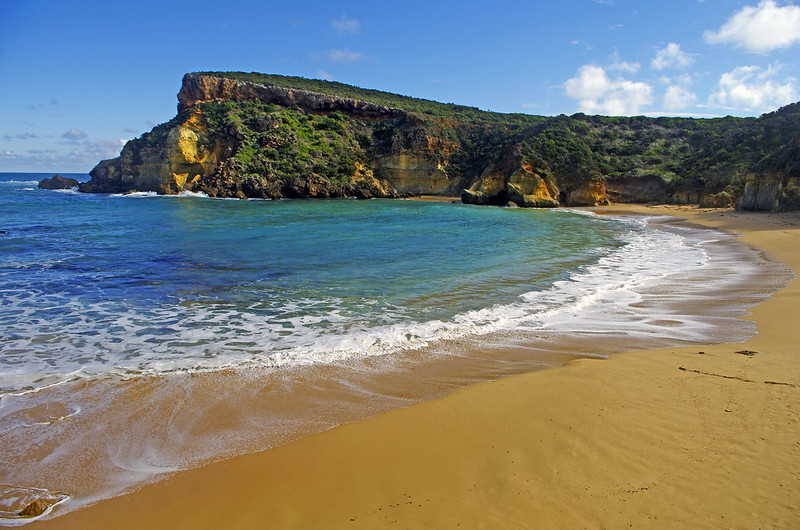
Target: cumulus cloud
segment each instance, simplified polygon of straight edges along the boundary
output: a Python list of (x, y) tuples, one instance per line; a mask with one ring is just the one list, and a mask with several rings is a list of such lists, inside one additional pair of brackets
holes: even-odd
[(675, 112), (680, 111), (684, 111), (695, 105), (697, 101), (696, 95), (687, 87), (679, 85), (670, 85), (665, 91), (663, 99), (663, 103), (666, 110)]
[(711, 95), (709, 102), (713, 105), (740, 110), (762, 112), (770, 111), (797, 100), (799, 96), (795, 79), (787, 78), (780, 80), (775, 79), (781, 68), (780, 64), (776, 63), (765, 69), (755, 66), (740, 66), (729, 72), (722, 74), (718, 82), (716, 91)]
[(705, 41), (711, 44), (731, 44), (754, 53), (763, 53), (800, 43), (800, 6), (790, 5), (779, 7), (774, 0), (762, 0), (756, 7), (747, 6), (733, 14), (718, 31), (705, 31), (704, 36)]
[(88, 138), (88, 134), (85, 132), (73, 127), (63, 134), (61, 137), (69, 141), (79, 141)]
[(565, 84), (565, 91), (567, 96), (578, 101), (578, 111), (590, 114), (625, 115), (632, 115), (639, 114), (643, 108), (652, 102), (652, 88), (649, 84), (642, 82), (635, 82), (619, 77), (615, 79), (610, 78), (605, 68), (595, 65), (585, 65), (580, 68), (575, 77), (568, 79)]
[(332, 29), (339, 35), (352, 35), (357, 34), (360, 30), (360, 22), (355, 19), (350, 19), (343, 15), (338, 19), (332, 20), (330, 24)]
[(683, 68), (692, 64), (694, 60), (692, 56), (681, 50), (680, 45), (676, 43), (668, 43), (665, 47), (661, 49), (656, 53), (656, 57), (651, 61), (651, 68), (660, 71), (669, 68)]

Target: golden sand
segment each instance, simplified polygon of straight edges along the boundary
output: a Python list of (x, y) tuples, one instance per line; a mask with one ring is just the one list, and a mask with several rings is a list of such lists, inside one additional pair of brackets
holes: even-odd
[[(470, 386), (441, 398), (313, 435), (276, 449), (240, 457), (177, 474), (168, 480), (51, 520), (34, 523), (35, 528), (375, 528), (620, 528), (800, 528), (800, 280), (796, 280), (752, 310), (759, 327), (758, 335), (744, 343), (669, 348), (619, 354), (607, 360), (580, 359), (560, 368)], [(800, 272), (800, 216), (793, 214), (751, 214), (686, 207), (621, 206), (605, 210), (674, 215), (704, 225), (740, 232), (745, 241)]]

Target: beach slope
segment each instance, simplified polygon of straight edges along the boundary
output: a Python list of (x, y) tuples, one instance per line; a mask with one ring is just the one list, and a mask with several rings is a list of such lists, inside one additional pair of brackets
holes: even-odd
[[(800, 280), (796, 280), (752, 310), (759, 334), (745, 343), (670, 348), (621, 354), (607, 360), (581, 359), (559, 368), (471, 386), (439, 399), (336, 428), (269, 451), (240, 457), (177, 474), (162, 482), (54, 519), (33, 524), (37, 528), (374, 528), (392, 525), (399, 528), (569, 528), (586, 527), (799, 528), (800, 520)], [(800, 217), (794, 214), (748, 214), (729, 211), (671, 207), (620, 206), (613, 211), (674, 215), (695, 223), (742, 233), (745, 241), (800, 272)]]

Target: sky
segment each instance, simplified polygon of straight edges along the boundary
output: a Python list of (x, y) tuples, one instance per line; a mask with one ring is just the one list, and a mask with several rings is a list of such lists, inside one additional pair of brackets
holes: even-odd
[(723, 115), (756, 116), (800, 100), (800, 0), (686, 0), (438, 1), (274, 1), (138, 0), (134, 2), (79, 0), (0, 0), (0, 172), (87, 172), (101, 160), (117, 156), (123, 144), (176, 115), (176, 96), (184, 73), (196, 71), (251, 71), (331, 80), (411, 96), (501, 112), (544, 115), (575, 114), (718, 117)]

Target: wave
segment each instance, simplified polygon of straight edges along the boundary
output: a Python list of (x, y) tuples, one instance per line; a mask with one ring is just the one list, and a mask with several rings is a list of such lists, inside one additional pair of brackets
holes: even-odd
[(118, 197), (133, 198), (139, 198), (156, 197), (158, 194), (154, 191), (136, 191), (138, 192), (133, 192), (119, 193), (109, 194), (109, 197), (120, 198)]
[[(682, 340), (703, 340), (706, 332), (696, 316), (661, 314), (658, 308), (637, 309), (643, 297), (641, 290), (664, 282), (667, 278), (699, 270), (709, 264), (708, 244), (716, 239), (673, 227), (654, 229), (647, 220), (624, 219), (631, 226), (621, 236), (625, 244), (616, 250), (605, 249), (595, 263), (583, 266), (548, 287), (523, 293), (514, 301), (459, 313), (448, 319), (420, 320), (416, 309), (385, 304), (372, 308), (373, 300), (356, 303), (332, 296), (316, 298), (261, 300), (244, 307), (225, 302), (182, 302), (147, 309), (104, 302), (89, 303), (42, 292), (32, 301), (28, 293), (6, 293), (6, 300), (18, 318), (9, 323), (5, 346), (10, 364), (0, 377), (0, 389), (16, 390), (45, 374), (51, 378), (94, 377), (110, 375), (125, 377), (227, 369), (245, 366), (283, 367), (336, 362), (354, 357), (377, 356), (426, 347), (435, 342), (497, 332), (582, 329), (601, 319), (605, 329), (634, 334), (667, 333)], [(42, 322), (32, 304), (59, 307), (59, 314), (49, 314), (49, 320)], [(743, 276), (753, 271), (739, 264), (727, 264), (726, 274)], [(683, 325), (667, 330), (650, 323), (678, 319)]]

